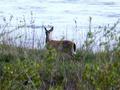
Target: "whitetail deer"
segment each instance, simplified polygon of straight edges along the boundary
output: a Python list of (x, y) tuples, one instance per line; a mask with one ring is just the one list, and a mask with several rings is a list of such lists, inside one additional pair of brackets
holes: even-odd
[(58, 51), (65, 53), (71, 56), (73, 56), (75, 54), (76, 48), (76, 44), (74, 42), (67, 40), (62, 40), (60, 41), (56, 40), (52, 40), (50, 39), (50, 35), (54, 28), (53, 26), (49, 26), (52, 27), (48, 30), (45, 26), (42, 27), (45, 29), (46, 37), (46, 44), (49, 48), (49, 46), (53, 48)]

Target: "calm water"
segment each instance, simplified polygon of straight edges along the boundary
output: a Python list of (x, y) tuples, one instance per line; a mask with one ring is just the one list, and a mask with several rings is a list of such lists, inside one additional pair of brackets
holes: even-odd
[[(93, 19), (92, 20), (92, 26), (95, 27), (99, 25), (104, 25), (111, 24), (115, 22), (119, 19), (120, 15), (120, 0), (0, 0), (0, 19), (1, 21), (4, 16), (5, 17), (9, 18), (10, 15), (13, 15), (14, 19), (13, 17), (14, 20), (11, 22), (13, 26), (16, 25), (16, 20), (18, 19), (22, 19), (24, 16), (26, 19), (27, 25), (31, 24), (30, 23), (31, 15), (31, 10), (33, 13), (33, 18), (35, 21), (35, 26), (47, 25), (49, 24), (54, 25), (55, 29), (52, 36), (53, 39), (60, 39), (65, 36), (66, 39), (74, 40), (76, 42), (77, 38), (79, 41), (79, 38), (83, 38), (85, 34), (85, 31), (88, 30), (88, 23), (89, 17), (90, 15)], [(44, 32), (40, 29), (36, 29), (35, 34), (36, 32), (36, 38), (40, 37), (38, 36), (41, 35), (44, 39)], [(75, 32), (75, 20), (77, 21), (78, 28)], [(16, 34), (17, 33), (13, 34), (16, 35)], [(1, 24), (2, 22), (0, 23)], [(82, 43), (82, 40), (81, 41)]]

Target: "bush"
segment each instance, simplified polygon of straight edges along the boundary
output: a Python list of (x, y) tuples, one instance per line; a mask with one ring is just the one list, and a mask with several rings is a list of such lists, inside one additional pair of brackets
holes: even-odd
[[(30, 60), (19, 60), (19, 59), (11, 63), (4, 63), (3, 67), (3, 71), (2, 69), (3, 73), (2, 75), (1, 82), (2, 82), (0, 88), (3, 90), (10, 90), (8, 89), (14, 90), (18, 89), (20, 90), (24, 89), (28, 89), (28, 88), (32, 90), (33, 89), (35, 89), (39, 87), (40, 83), (40, 79), (38, 71), (40, 67), (40, 64), (34, 61)], [(27, 86), (24, 86), (28, 84), (31, 84)], [(27, 82), (30, 81), (30, 83)]]

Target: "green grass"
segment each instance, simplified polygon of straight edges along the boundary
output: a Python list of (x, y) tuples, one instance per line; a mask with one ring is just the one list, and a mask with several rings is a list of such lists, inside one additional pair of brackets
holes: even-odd
[[(74, 60), (67, 60), (61, 59), (55, 50), (39, 50), (25, 49), (14, 47), (9, 46), (7, 45), (3, 47), (2, 44), (0, 47), (2, 47), (2, 51), (0, 55), (0, 78), (1, 82), (0, 86), (1, 90), (27, 90), (25, 89), (33, 90), (37, 90), (39, 89), (44, 90), (45, 88), (49, 90), (69, 90), (67, 89), (76, 90), (116, 90), (120, 89), (120, 58), (117, 57), (115, 60), (111, 61), (107, 56), (108, 53), (102, 52), (95, 53), (89, 52), (82, 51), (84, 52), (82, 52), (78, 50), (76, 55), (75, 56)], [(87, 54), (84, 56), (82, 55)]]
[[(99, 48), (104, 47), (104, 50), (94, 52), (93, 49), (96, 44), (96, 39), (95, 41), (98, 32), (92, 32), (91, 30), (91, 26), (89, 26), (89, 31), (87, 35), (88, 36), (85, 36), (86, 39), (82, 47), (78, 48), (76, 55), (72, 58), (68, 57), (62, 53), (55, 52), (57, 51), (53, 49), (46, 50), (44, 49), (36, 49), (32, 48), (32, 49), (21, 46), (18, 47), (16, 44), (11, 41), (8, 41), (6, 35), (4, 34), (10, 34), (8, 33), (1, 33), (0, 36), (0, 40), (2, 41), (0, 44), (0, 90), (119, 90), (120, 88), (120, 42), (119, 33), (116, 33), (116, 25), (119, 23), (117, 22), (112, 26), (107, 26), (103, 28), (103, 32), (104, 32), (102, 37), (107, 41), (103, 41), (105, 42), (99, 40)], [(111, 41), (113, 41), (114, 40), (118, 43), (111, 49), (109, 46)], [(5, 25), (5, 27), (8, 31), (9, 27)], [(92, 19), (93, 18), (90, 18), (90, 24)], [(101, 32), (101, 28), (99, 33), (100, 34)], [(3, 28), (0, 29), (3, 30)]]

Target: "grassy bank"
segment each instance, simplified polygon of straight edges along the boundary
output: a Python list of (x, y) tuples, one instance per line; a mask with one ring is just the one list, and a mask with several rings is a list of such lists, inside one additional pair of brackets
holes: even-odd
[(29, 50), (29, 49), (10, 47), (12, 46), (1, 45), (0, 48), (1, 48), (0, 59), (0, 79), (1, 81), (0, 86), (1, 90), (40, 90), (38, 89), (45, 90), (45, 89), (52, 90), (119, 90), (120, 88), (120, 59), (119, 52), (115, 52), (114, 55), (114, 60), (110, 60), (109, 56), (110, 56), (108, 52), (101, 52), (95, 53), (83, 51), (78, 50), (76, 56), (75, 54), (74, 60), (68, 60), (62, 55), (57, 54), (54, 50)]
[[(81, 47), (79, 47), (74, 58), (71, 58), (66, 55), (62, 53), (57, 52), (53, 49), (45, 50), (47, 49), (38, 49), (32, 48), (32, 49), (24, 47), (24, 45), (20, 46), (15, 45), (14, 41), (8, 39), (8, 32), (2, 32), (0, 35), (1, 42), (0, 47), (0, 90), (119, 90), (120, 88), (120, 43), (119, 30), (116, 30), (116, 26), (117, 26), (119, 22), (117, 21), (116, 23), (111, 26), (105, 26), (96, 32), (92, 32), (91, 27), (90, 25), (89, 27), (89, 31), (85, 37), (86, 39), (84, 43)], [(94, 51), (94, 45), (95, 47), (98, 39), (99, 41), (99, 48), (103, 49), (101, 50)], [(112, 45), (111, 42), (116, 42), (116, 46), (109, 47)], [(102, 32), (102, 37), (97, 38), (95, 37), (99, 34), (100, 36)], [(8, 31), (8, 26), (6, 26), (8, 24), (5, 24), (5, 25), (7, 29)], [(106, 41), (101, 41), (102, 38), (106, 39), (104, 40)], [(3, 28), (2, 26), (1, 30), (4, 31)], [(91, 22), (91, 17), (90, 19), (90, 24)], [(33, 40), (34, 42), (34, 37)]]

